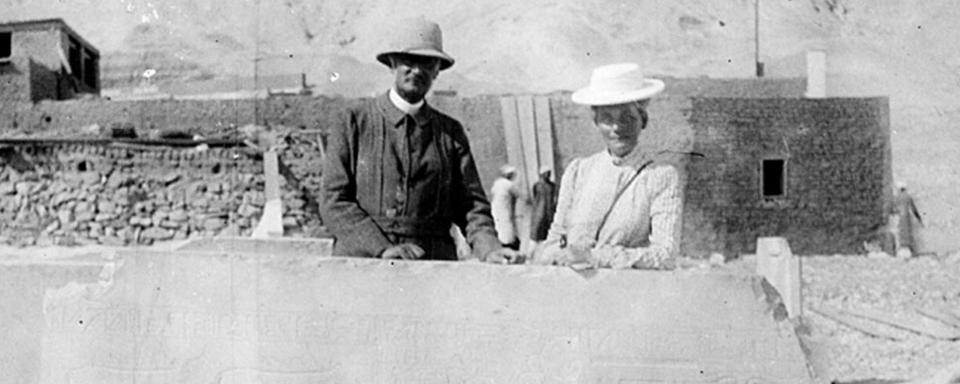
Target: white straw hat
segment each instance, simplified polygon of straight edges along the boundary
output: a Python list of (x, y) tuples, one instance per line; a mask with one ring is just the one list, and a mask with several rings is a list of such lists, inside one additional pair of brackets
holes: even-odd
[(621, 63), (598, 67), (593, 70), (589, 85), (573, 93), (572, 99), (575, 103), (595, 106), (620, 104), (649, 98), (664, 90), (665, 85), (661, 80), (644, 77), (639, 65), (634, 63)]

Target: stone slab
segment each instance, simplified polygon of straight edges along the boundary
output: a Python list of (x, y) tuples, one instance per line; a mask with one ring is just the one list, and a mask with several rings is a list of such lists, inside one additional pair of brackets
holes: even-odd
[(957, 329), (960, 329), (960, 317), (946, 310), (937, 308), (926, 309), (924, 308), (919, 308), (915, 310), (924, 317), (936, 320), (944, 324), (949, 325)]
[(539, 152), (537, 138), (537, 117), (535, 114), (534, 97), (529, 95), (516, 96), (516, 104), (517, 108), (521, 142), (521, 148), (524, 156), (521, 163), (515, 164), (522, 174), (522, 180), (519, 186), (524, 195), (528, 195), (532, 189), (532, 185), (537, 181), (539, 162), (538, 158)]
[(252, 253), (272, 255), (281, 255), (307, 257), (324, 256), (331, 256), (334, 242), (333, 238), (274, 238), (268, 239), (240, 237), (216, 237), (212, 238), (202, 238), (194, 239), (177, 247), (178, 251), (212, 252), (231, 253)]
[[(282, 258), (250, 253), (123, 251), (94, 278), (80, 274), (73, 280), (22, 280), (10, 289), (34, 289), (36, 293), (16, 302), (4, 297), (5, 316), (16, 317), (32, 328), (14, 331), (20, 344), (3, 343), (1, 357), (15, 350), (33, 350), (33, 362), (10, 381), (21, 383), (622, 383), (684, 382), (689, 383), (810, 383), (807, 365), (792, 324), (773, 305), (780, 302), (764, 280), (756, 276), (703, 270), (666, 272), (602, 270), (580, 275), (567, 268), (540, 266), (500, 266), (469, 262), (412, 262), (297, 255)], [(0, 274), (19, 276), (16, 271), (0, 265)]]
[(0, 384), (38, 383), (43, 368), (41, 363), (43, 355), (42, 338), (46, 331), (43, 302), (46, 293), (51, 290), (66, 292), (71, 290), (82, 289), (100, 281), (101, 272), (110, 270), (106, 265), (114, 265), (104, 258), (87, 256), (77, 259), (72, 258), (46, 261), (30, 260), (3, 260), (0, 265), (0, 325)]
[(905, 335), (901, 332), (894, 330), (890, 327), (849, 313), (839, 308), (820, 307), (818, 308), (812, 308), (812, 311), (820, 315), (833, 320), (848, 327), (874, 337), (883, 338), (895, 341), (902, 341), (906, 339)]
[(280, 187), (279, 160), (276, 151), (270, 150), (263, 153), (263, 160), (266, 202), (260, 219), (255, 229), (253, 230), (252, 237), (259, 238), (282, 237), (284, 232), (282, 222), (283, 210)]
[[(511, 164), (519, 170), (516, 180), (520, 185), (520, 189), (524, 191), (529, 184), (526, 171), (524, 166), (527, 154), (523, 144), (523, 136), (521, 132), (523, 128), (519, 111), (517, 98), (512, 96), (505, 96), (500, 99), (502, 117), (508, 164)], [(498, 164), (497, 167), (501, 166), (504, 164)]]
[(552, 120), (550, 105), (550, 98), (546, 96), (539, 96), (534, 99), (534, 104), (536, 123), (536, 135), (538, 155), (538, 167), (535, 174), (531, 177), (534, 184), (539, 178), (539, 170), (543, 167), (549, 167), (551, 174), (554, 179), (558, 178), (556, 167), (554, 160), (554, 144)]
[(867, 307), (856, 307), (846, 309), (851, 315), (866, 319), (918, 334), (931, 337), (937, 339), (953, 341), (954, 340), (960, 340), (960, 331), (951, 326), (934, 319), (911, 312), (893, 312), (883, 311)]
[(757, 253), (756, 257), (757, 267), (757, 274), (766, 278), (777, 290), (782, 298), (790, 317), (802, 317), (802, 304), (801, 271), (800, 258), (793, 254), (786, 239), (782, 237), (759, 237), (757, 241)]

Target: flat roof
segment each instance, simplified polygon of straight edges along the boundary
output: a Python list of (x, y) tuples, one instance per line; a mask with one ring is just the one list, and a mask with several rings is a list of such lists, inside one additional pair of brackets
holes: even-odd
[(43, 29), (52, 26), (57, 27), (67, 32), (67, 34), (79, 41), (83, 45), (91, 50), (98, 56), (100, 56), (100, 52), (95, 46), (85, 39), (73, 29), (61, 18), (48, 18), (50, 19), (27, 20), (6, 22), (0, 23), (0, 31), (8, 30), (13, 31), (34, 30)]

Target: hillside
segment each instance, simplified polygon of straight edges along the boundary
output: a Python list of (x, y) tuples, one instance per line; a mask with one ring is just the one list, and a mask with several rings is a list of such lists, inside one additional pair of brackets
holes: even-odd
[[(74, 0), (0, 0), (0, 21), (61, 17), (104, 52), (104, 80), (112, 85), (138, 84), (142, 70), (158, 69), (156, 81), (181, 81), (251, 75), (256, 68), (261, 75), (306, 73), (319, 92), (363, 97), (387, 88), (390, 75), (373, 60), (393, 19), (421, 14), (438, 21), (444, 29), (446, 50), (458, 60), (455, 66), (441, 76), (436, 88), (456, 90), (461, 95), (573, 90), (586, 82), (591, 66), (625, 60), (641, 62), (649, 73), (676, 76), (751, 77), (754, 72), (754, 0), (677, 0), (673, 1), (621, 0), (438, 1), (345, 0), (307, 1), (124, 0), (101, 2)], [(927, 243), (932, 250), (959, 249), (960, 239), (953, 238), (960, 225), (960, 200), (953, 192), (960, 187), (959, 154), (954, 150), (960, 139), (952, 124), (960, 115), (960, 27), (955, 26), (960, 10), (951, 0), (762, 0), (760, 6), (760, 59), (767, 64), (767, 76), (796, 76), (803, 73), (803, 52), (814, 48), (828, 52), (828, 93), (833, 96), (885, 95), (890, 96), (895, 178), (908, 182), (927, 218)]]

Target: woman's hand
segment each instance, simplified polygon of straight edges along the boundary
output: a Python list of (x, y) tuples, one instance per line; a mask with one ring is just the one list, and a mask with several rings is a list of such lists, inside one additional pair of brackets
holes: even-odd
[(597, 268), (598, 259), (594, 256), (592, 250), (593, 246), (593, 242), (582, 242), (567, 244), (563, 241), (548, 241), (538, 245), (534, 250), (531, 263), (538, 265), (550, 265), (569, 266), (575, 269)]
[(563, 266), (568, 266), (576, 270), (588, 269), (597, 267), (597, 260), (593, 255), (591, 251), (592, 247), (592, 243), (575, 243), (567, 246), (556, 261), (557, 264)]
[(558, 241), (554, 240), (550, 240), (537, 244), (532, 252), (529, 263), (535, 265), (550, 265), (554, 264), (555, 260), (561, 252), (562, 250)]

